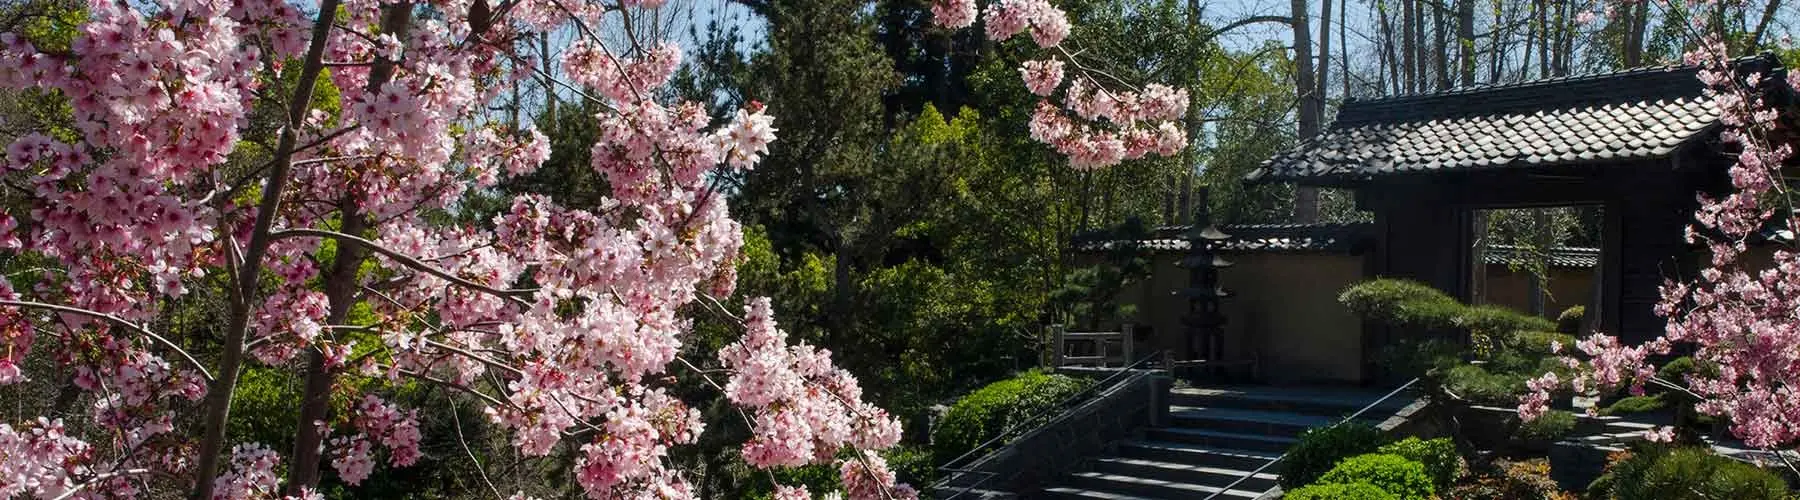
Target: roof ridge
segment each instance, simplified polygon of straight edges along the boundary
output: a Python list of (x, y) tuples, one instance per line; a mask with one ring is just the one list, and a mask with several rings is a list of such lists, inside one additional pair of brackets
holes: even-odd
[[(1611, 71), (1566, 75), (1504, 83), (1489, 83), (1455, 87), (1435, 92), (1414, 92), (1372, 97), (1348, 97), (1344, 103), (1384, 103), (1470, 95), (1496, 91), (1550, 87), (1580, 83), (1637, 77), (1652, 74), (1698, 71), (1700, 66), (1682, 63), (1647, 65)], [(1765, 71), (1785, 68), (1777, 57), (1767, 51), (1757, 55), (1740, 57), (1732, 60), (1731, 66), (1741, 66), (1756, 62), (1765, 62), (1771, 65)]]

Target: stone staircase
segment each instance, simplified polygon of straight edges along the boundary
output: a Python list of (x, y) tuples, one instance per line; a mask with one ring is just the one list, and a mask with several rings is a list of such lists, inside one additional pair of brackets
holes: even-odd
[[(1353, 389), (1308, 389), (1259, 387), (1179, 388), (1171, 390), (1168, 425), (1145, 429), (1141, 438), (1118, 443), (1111, 455), (1093, 458), (1086, 471), (1069, 474), (1055, 485), (1043, 490), (1041, 497), (1067, 499), (1202, 499), (1219, 492), (1222, 499), (1255, 499), (1275, 487), (1280, 467), (1278, 463), (1226, 490), (1226, 486), (1282, 455), (1305, 429), (1329, 425), (1380, 398), (1384, 393)], [(1391, 419), (1416, 399), (1402, 393), (1371, 410), (1357, 420), (1375, 424)]]

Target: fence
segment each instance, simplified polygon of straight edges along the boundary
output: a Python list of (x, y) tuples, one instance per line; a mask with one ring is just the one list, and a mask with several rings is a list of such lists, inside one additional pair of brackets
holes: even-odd
[[(1051, 367), (1080, 366), (1093, 366), (1097, 367), (1124, 366), (1137, 360), (1134, 350), (1135, 345), (1134, 324), (1122, 324), (1119, 331), (1105, 332), (1069, 332), (1064, 325), (1051, 325), (1049, 331), (1052, 338), (1050, 344), (1053, 351)], [(1077, 352), (1093, 354), (1069, 355), (1072, 347), (1084, 347)], [(1108, 348), (1117, 344), (1116, 350)]]

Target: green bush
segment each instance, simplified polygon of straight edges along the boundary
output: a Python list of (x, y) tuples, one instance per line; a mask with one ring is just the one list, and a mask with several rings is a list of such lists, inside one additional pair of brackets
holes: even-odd
[(1374, 453), (1357, 456), (1344, 460), (1320, 478), (1319, 482), (1328, 484), (1365, 482), (1373, 485), (1404, 500), (1422, 500), (1431, 498), (1435, 490), (1432, 480), (1421, 463), (1393, 454)]
[(1655, 395), (1633, 396), (1622, 398), (1609, 406), (1599, 411), (1599, 414), (1609, 416), (1651, 412), (1662, 409), (1668, 406), (1662, 394)]
[(1540, 317), (1518, 312), (1498, 305), (1483, 305), (1479, 306), (1467, 307), (1456, 317), (1456, 324), (1475, 333), (1505, 338), (1522, 331), (1547, 331), (1555, 329), (1556, 325), (1550, 321)]
[(1464, 471), (1463, 461), (1454, 444), (1449, 438), (1441, 438), (1422, 440), (1416, 437), (1408, 437), (1402, 440), (1380, 447), (1377, 452), (1396, 455), (1421, 463), (1438, 490), (1448, 489)]
[(1562, 354), (1567, 354), (1574, 349), (1576, 338), (1572, 335), (1563, 333), (1542, 331), (1522, 331), (1514, 334), (1509, 345), (1512, 349), (1521, 354), (1537, 356), (1552, 356), (1552, 343), (1560, 344), (1562, 348)]
[(1285, 493), (1283, 500), (1400, 500), (1399, 496), (1389, 493), (1374, 485), (1366, 482), (1317, 484), (1307, 486)]
[(1043, 413), (1092, 383), (1088, 380), (1029, 371), (1012, 378), (990, 384), (958, 400), (945, 414), (933, 432), (932, 440), (937, 462), (942, 462), (962, 455), (1008, 428), (1036, 415)]
[(1444, 388), (1466, 400), (1479, 404), (1497, 406), (1509, 406), (1517, 404), (1520, 395), (1524, 390), (1527, 377), (1514, 373), (1492, 373), (1480, 365), (1465, 364), (1455, 366), (1440, 373)]
[(1386, 322), (1399, 326), (1426, 328), (1443, 328), (1455, 326), (1455, 319), (1464, 307), (1446, 294), (1426, 284), (1417, 281), (1397, 279), (1376, 279), (1350, 286), (1340, 293), (1338, 300), (1353, 312), (1367, 319)]
[(1710, 450), (1699, 448), (1672, 449), (1661, 446), (1641, 446), (1634, 449), (1630, 456), (1614, 464), (1603, 478), (1597, 481), (1595, 487), (1606, 489), (1607, 497), (1619, 500), (1677, 500), (1696, 499), (1771, 500), (1794, 498), (1794, 494), (1779, 475), (1739, 461), (1713, 454)]
[(1528, 441), (1556, 441), (1568, 436), (1574, 429), (1577, 423), (1577, 417), (1571, 412), (1559, 410), (1549, 410), (1536, 419), (1526, 422), (1522, 422), (1516, 433), (1516, 437)]
[(1576, 335), (1580, 334), (1581, 326), (1585, 318), (1585, 307), (1581, 305), (1576, 305), (1570, 307), (1559, 314), (1556, 324), (1556, 331), (1563, 334)]
[(1289, 449), (1283, 462), (1280, 483), (1285, 488), (1293, 488), (1312, 483), (1345, 458), (1374, 452), (1388, 442), (1388, 437), (1379, 430), (1366, 424), (1352, 422), (1335, 426), (1309, 429), (1301, 434), (1297, 443)]

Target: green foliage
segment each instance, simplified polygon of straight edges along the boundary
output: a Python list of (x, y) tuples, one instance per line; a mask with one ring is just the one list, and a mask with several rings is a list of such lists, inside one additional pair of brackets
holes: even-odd
[(1507, 347), (1513, 349), (1516, 353), (1540, 357), (1553, 355), (1552, 349), (1553, 345), (1560, 345), (1563, 350), (1563, 354), (1567, 354), (1567, 349), (1572, 349), (1576, 341), (1575, 336), (1563, 333), (1542, 331), (1520, 331), (1511, 336), (1511, 340), (1507, 343)]
[(1436, 488), (1441, 490), (1449, 487), (1464, 471), (1464, 463), (1453, 441), (1448, 438), (1441, 438), (1422, 440), (1416, 437), (1408, 437), (1402, 440), (1380, 447), (1378, 453), (1397, 455), (1418, 462), (1423, 465), (1427, 474), (1431, 477)]
[(1709, 377), (1717, 377), (1719, 372), (1716, 366), (1706, 363), (1698, 363), (1692, 357), (1683, 356), (1669, 361), (1657, 370), (1657, 377), (1678, 384), (1683, 383), (1689, 374), (1697, 374)]
[(1440, 373), (1441, 383), (1444, 388), (1468, 401), (1478, 404), (1498, 406), (1512, 405), (1518, 403), (1518, 396), (1525, 388), (1525, 383), (1528, 377), (1522, 374), (1490, 372), (1481, 365), (1461, 364)]
[(1432, 480), (1422, 464), (1398, 455), (1382, 453), (1373, 453), (1352, 457), (1339, 463), (1319, 479), (1319, 483), (1352, 483), (1365, 482), (1373, 485), (1404, 500), (1424, 500), (1431, 497), (1435, 490)]
[(1395, 326), (1428, 329), (1449, 328), (1457, 325), (1457, 317), (1465, 308), (1449, 296), (1427, 284), (1410, 280), (1382, 278), (1363, 282), (1350, 286), (1340, 294), (1338, 300), (1353, 312), (1367, 319), (1384, 322)]
[(1286, 493), (1281, 497), (1285, 500), (1401, 500), (1399, 496), (1388, 492), (1377, 486), (1366, 482), (1352, 482), (1348, 483), (1314, 484), (1299, 488)]
[(939, 462), (947, 461), (974, 449), (985, 441), (1014, 426), (1028, 424), (1026, 420), (1049, 411), (1065, 399), (1089, 386), (1092, 381), (1059, 375), (1030, 371), (1012, 378), (990, 384), (958, 400), (944, 415), (933, 434), (932, 444)]
[(1573, 335), (1581, 333), (1579, 330), (1585, 318), (1585, 307), (1581, 305), (1575, 305), (1565, 310), (1558, 315), (1556, 332)]
[(1345, 458), (1375, 452), (1389, 440), (1380, 430), (1366, 424), (1352, 422), (1334, 426), (1310, 429), (1301, 434), (1297, 443), (1287, 451), (1280, 477), (1280, 484), (1285, 488), (1293, 488), (1312, 483)]
[(1526, 422), (1522, 422), (1516, 432), (1516, 437), (1528, 441), (1556, 441), (1568, 436), (1575, 428), (1578, 420), (1575, 414), (1567, 411), (1557, 410), (1548, 410), (1537, 419)]
[(942, 465), (936, 461), (936, 456), (929, 447), (924, 445), (903, 444), (882, 452), (890, 468), (895, 473), (898, 480), (902, 483), (921, 486), (930, 484), (937, 479), (936, 467)]
[(1662, 394), (1655, 395), (1633, 396), (1623, 398), (1599, 411), (1600, 415), (1610, 416), (1652, 412), (1662, 409), (1668, 406)]
[(1516, 332), (1527, 331), (1550, 331), (1555, 329), (1556, 325), (1550, 321), (1540, 317), (1517, 312), (1502, 306), (1492, 305), (1466, 307), (1456, 315), (1455, 323), (1477, 335), (1484, 335), (1500, 338), (1509, 337)]
[(1600, 494), (1616, 500), (1687, 500), (1709, 499), (1764, 500), (1790, 499), (1795, 497), (1781, 476), (1749, 464), (1714, 454), (1710, 450), (1701, 448), (1670, 448), (1662, 446), (1646, 445), (1634, 448), (1627, 457), (1613, 464), (1608, 471), (1590, 490), (1590, 495)]

